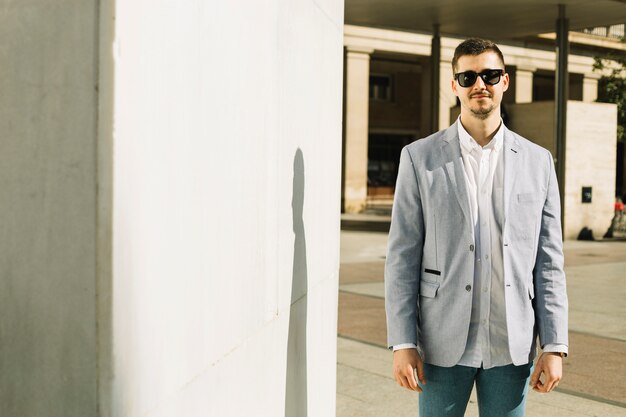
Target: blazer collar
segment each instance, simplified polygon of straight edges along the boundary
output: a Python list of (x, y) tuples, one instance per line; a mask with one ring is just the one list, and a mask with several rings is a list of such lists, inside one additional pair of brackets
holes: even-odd
[(466, 183), (461, 153), (460, 144), (458, 133), (458, 120), (448, 128), (442, 132), (442, 137), (441, 148), (443, 161), (449, 178), (454, 190), (456, 190), (455, 194), (458, 202), (466, 219), (466, 224), (470, 225), (470, 232), (473, 236), (473, 230), (471, 218), (471, 214), (469, 204), (469, 196)]
[[(441, 141), (442, 156), (448, 176), (453, 186), (456, 191), (455, 195), (468, 224), (472, 224), (469, 203), (469, 194), (467, 188), (460, 147), (460, 140), (458, 134), (458, 119), (451, 126), (442, 132)], [(511, 200), (514, 195), (513, 191), (518, 171), (519, 162), (523, 155), (523, 148), (521, 143), (516, 135), (503, 125), (504, 133), (502, 152), (504, 157), (504, 218), (505, 224)], [(470, 227), (472, 235), (474, 227)]]
[(517, 136), (505, 127), (503, 153), (504, 159), (504, 218), (505, 224), (511, 200), (514, 195), (513, 191), (519, 170), (518, 168), (520, 160), (523, 156), (523, 148)]

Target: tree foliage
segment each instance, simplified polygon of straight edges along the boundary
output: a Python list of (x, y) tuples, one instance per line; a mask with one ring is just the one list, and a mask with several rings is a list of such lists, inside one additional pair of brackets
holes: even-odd
[[(594, 58), (594, 71), (600, 72), (604, 74), (599, 81), (598, 98), (598, 102), (612, 103), (617, 104), (618, 119), (617, 134), (618, 141), (622, 142), (626, 142), (626, 135), (625, 131), (626, 123), (626, 53), (616, 54), (612, 53), (605, 56)], [(626, 41), (626, 38), (621, 41)]]

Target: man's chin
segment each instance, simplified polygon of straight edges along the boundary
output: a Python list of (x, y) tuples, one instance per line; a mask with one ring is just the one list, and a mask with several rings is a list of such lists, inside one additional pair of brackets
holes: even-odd
[(495, 107), (491, 107), (487, 108), (471, 109), (470, 110), (473, 116), (479, 119), (483, 120), (487, 118), (492, 114), (495, 109)]

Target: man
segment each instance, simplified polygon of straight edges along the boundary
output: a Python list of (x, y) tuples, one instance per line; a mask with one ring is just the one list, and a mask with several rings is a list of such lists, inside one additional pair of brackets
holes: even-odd
[[(493, 42), (469, 38), (456, 48), (452, 63), (453, 71), (452, 89), (461, 102), (461, 116), (451, 127), (408, 145), (402, 150), (393, 208), (385, 275), (388, 344), (393, 350), (393, 371), (397, 384), (420, 393), (419, 416), (424, 417), (463, 416), (475, 383), (481, 417), (523, 416), (528, 384), (539, 392), (551, 392), (562, 377), (562, 357), (567, 354), (568, 337), (567, 300), (563, 262), (559, 193), (552, 156), (549, 152), (507, 129), (501, 121), (501, 100), (510, 83), (501, 51)], [(543, 352), (532, 371), (537, 335)]]

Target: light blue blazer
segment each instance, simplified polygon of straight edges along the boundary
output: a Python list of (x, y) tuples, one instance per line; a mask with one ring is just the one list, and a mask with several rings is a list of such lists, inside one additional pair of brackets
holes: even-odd
[[(447, 367), (456, 365), (465, 350), (471, 315), (475, 251), (469, 204), (456, 122), (451, 127), (408, 145), (402, 150), (394, 200), (385, 271), (385, 299), (389, 347), (404, 343), (415, 343), (422, 349), (426, 363)], [(568, 306), (563, 260), (559, 191), (552, 156), (548, 151), (514, 133), (504, 127), (504, 206), (503, 247), (506, 317), (510, 355), (515, 365), (526, 364), (534, 358), (537, 334), (541, 344), (568, 344)]]

